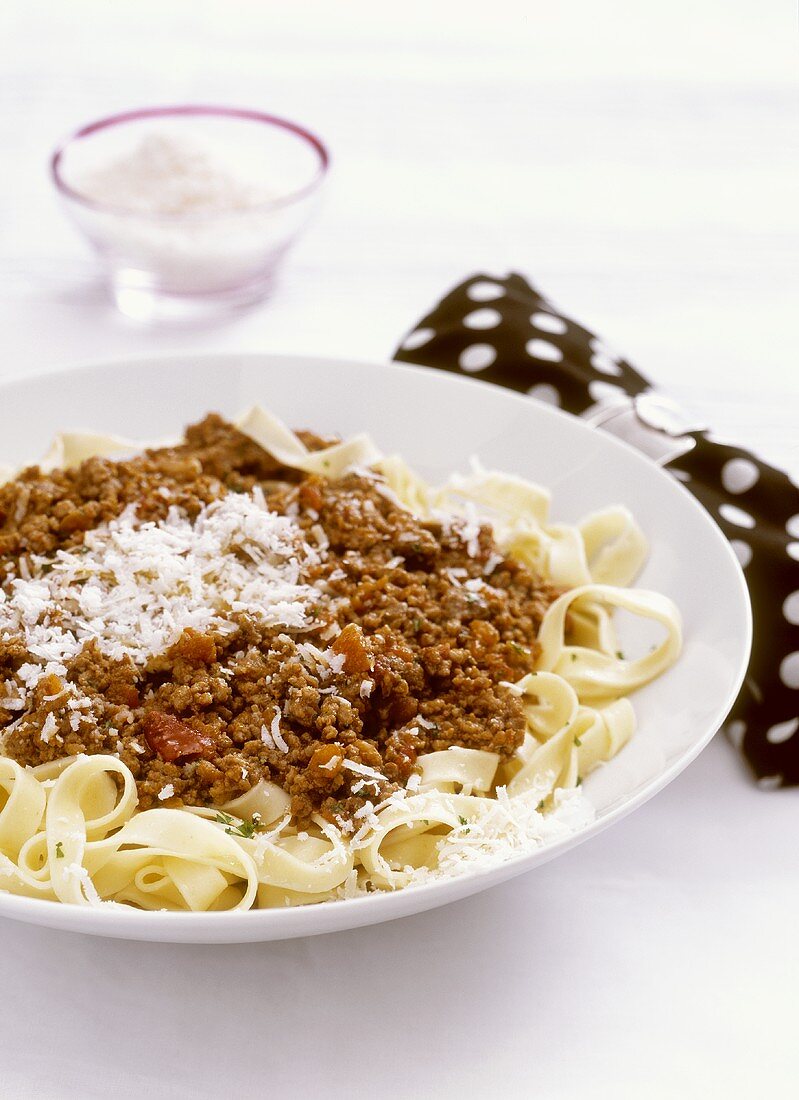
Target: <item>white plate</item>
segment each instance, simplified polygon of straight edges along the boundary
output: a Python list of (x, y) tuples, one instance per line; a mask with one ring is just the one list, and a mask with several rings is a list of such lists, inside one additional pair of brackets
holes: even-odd
[(553, 515), (568, 522), (614, 501), (631, 507), (651, 541), (651, 556), (640, 583), (672, 596), (684, 615), (685, 647), (677, 666), (633, 697), (640, 728), (633, 740), (616, 758), (589, 777), (583, 789), (597, 807), (597, 821), (563, 841), (484, 872), (394, 893), (299, 908), (231, 913), (191, 914), (104, 911), (0, 894), (0, 915), (51, 927), (122, 938), (179, 942), (243, 942), (305, 936), (380, 922), (448, 903), (527, 871), (559, 855), (636, 809), (679, 774), (711, 739), (731, 707), (745, 674), (751, 642), (751, 614), (743, 575), (727, 541), (705, 511), (677, 481), (624, 444), (559, 411), (484, 383), (414, 367), (359, 364), (314, 358), (228, 354), (161, 358), (92, 365), (71, 372), (25, 378), (0, 385), (0, 462), (15, 464), (40, 457), (56, 430), (86, 428), (150, 439), (171, 435), (210, 409), (233, 415), (256, 401), (274, 410), (292, 425), (346, 436), (366, 428), (385, 451), (397, 451), (430, 480), (442, 479), (476, 455), (487, 465), (541, 482), (553, 491)]

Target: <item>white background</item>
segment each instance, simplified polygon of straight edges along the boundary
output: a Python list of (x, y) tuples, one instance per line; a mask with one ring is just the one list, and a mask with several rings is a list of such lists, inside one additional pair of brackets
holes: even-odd
[[(795, 5), (789, 0), (568, 0), (562, 3), (221, 3), (4, 0), (0, 19), (0, 375), (147, 350), (260, 349), (386, 359), (403, 332), (453, 283), (476, 270), (520, 270), (717, 429), (799, 472), (799, 380), (795, 336), (799, 229)], [(718, 739), (689, 771), (645, 808), (596, 840), (535, 873), (455, 906), (384, 926), (306, 941), (224, 948), (175, 947), (92, 940), (1, 921), (3, 1020), (0, 1030), (0, 1095), (15, 1098), (278, 1096), (508, 1097), (794, 1096), (799, 893), (795, 840), (799, 792), (758, 791), (726, 744)], [(247, 104), (300, 119), (329, 140), (335, 161), (324, 210), (298, 249), (273, 302), (224, 325), (191, 331), (147, 331), (114, 315), (88, 256), (60, 215), (46, 176), (47, 151), (72, 126), (122, 107), (186, 100)]]

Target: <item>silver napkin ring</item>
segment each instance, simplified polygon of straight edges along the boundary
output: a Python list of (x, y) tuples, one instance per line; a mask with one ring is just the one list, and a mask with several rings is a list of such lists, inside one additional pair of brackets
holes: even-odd
[(673, 401), (653, 391), (648, 391), (633, 397), (621, 393), (598, 402), (583, 413), (581, 417), (594, 427), (599, 427), (632, 446), (660, 465), (665, 465), (691, 450), (696, 442), (688, 433), (705, 430), (705, 426), (697, 424)]

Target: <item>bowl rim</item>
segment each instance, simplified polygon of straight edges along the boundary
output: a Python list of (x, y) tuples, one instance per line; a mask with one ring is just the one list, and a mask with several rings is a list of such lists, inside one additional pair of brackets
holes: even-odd
[[(125, 110), (85, 123), (57, 144), (49, 159), (50, 177), (57, 191), (64, 197), (96, 212), (149, 221), (192, 222), (246, 215), (255, 212), (283, 208), (308, 196), (318, 189), (329, 171), (331, 160), (330, 150), (320, 137), (300, 123), (256, 109), (224, 105), (190, 104), (160, 105)], [(318, 166), (312, 178), (305, 184), (276, 198), (267, 200), (237, 210), (181, 213), (177, 212), (150, 213), (95, 199), (71, 186), (64, 177), (62, 163), (64, 156), (71, 146), (102, 131), (121, 125), (148, 119), (171, 117), (196, 117), (207, 116), (257, 123), (287, 132), (309, 145), (318, 157)]]
[[(601, 433), (604, 447), (623, 452), (631, 466), (655, 467), (690, 510), (700, 514), (713, 530), (718, 549), (732, 567), (742, 620), (740, 662), (726, 696), (719, 700), (700, 737), (669, 760), (663, 770), (646, 780), (634, 794), (624, 796), (589, 824), (556, 841), (495, 866), (480, 868), (458, 877), (434, 880), (408, 889), (312, 905), (273, 909), (195, 913), (94, 908), (0, 892), (0, 917), (86, 934), (142, 941), (212, 943), (266, 942), (349, 930), (421, 912), (466, 897), (534, 869), (603, 832), (648, 802), (693, 762), (712, 740), (729, 714), (745, 678), (751, 654), (753, 627), (751, 602), (744, 573), (724, 533), (707, 510), (689, 490), (641, 452), (612, 434)], [(69, 376), (90, 376), (99, 370), (120, 374), (132, 368), (219, 362), (254, 363), (297, 371), (305, 363), (325, 364), (327, 368), (376, 369), (425, 377), (463, 389), (498, 391), (516, 405), (529, 405), (529, 398), (480, 379), (437, 372), (416, 363), (272, 352), (223, 350), (205, 353), (180, 352), (127, 354), (74, 362), (64, 367), (17, 373), (0, 379), (0, 396), (4, 389), (46, 380), (58, 381)], [(536, 415), (593, 430), (591, 425), (561, 409), (536, 402)]]

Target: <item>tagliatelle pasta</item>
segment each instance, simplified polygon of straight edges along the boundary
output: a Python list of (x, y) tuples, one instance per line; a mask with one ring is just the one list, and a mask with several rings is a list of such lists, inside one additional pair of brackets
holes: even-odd
[[(118, 630), (104, 642), (118, 661), (152, 665), (171, 630), (212, 629), (230, 633), (230, 606), (252, 616), (270, 599), (274, 623), (290, 623), (299, 640), (314, 594), (301, 571), (325, 553), (323, 530), (316, 549), (297, 542), (285, 521), (273, 521), (262, 498), (222, 496), (193, 521), (175, 513), (168, 522), (141, 524), (132, 513), (86, 534), (87, 551), (59, 550), (54, 558), (33, 558), (0, 592), (0, 638), (23, 630), (38, 666), (20, 665), (0, 691), (0, 705), (10, 717), (5, 736), (20, 736), (35, 698), (54, 708), (30, 736), (49, 761), (31, 766), (0, 756), (0, 890), (77, 905), (133, 905), (143, 909), (205, 911), (305, 904), (400, 888), (496, 864), (561, 836), (590, 820), (592, 809), (578, 788), (584, 776), (619, 752), (635, 733), (635, 713), (627, 696), (666, 671), (680, 654), (680, 617), (673, 603), (661, 594), (629, 588), (646, 559), (646, 540), (628, 510), (614, 505), (573, 526), (549, 522), (549, 493), (513, 475), (477, 468), (436, 488), (420, 480), (399, 456), (382, 456), (367, 435), (313, 449), (272, 414), (256, 407), (238, 421), (237, 429), (285, 467), (332, 481), (356, 471), (397, 507), (434, 528), (456, 524), (458, 537), (475, 560), (483, 524), (491, 524), (497, 557), (520, 563), (557, 589), (540, 618), (533, 669), (500, 687), (523, 711), (524, 737), (512, 753), (460, 744), (414, 754), (404, 782), (392, 781), (337, 739), (303, 757), (320, 791), (327, 782), (363, 804), (345, 819), (322, 806), (299, 821), (285, 788), (265, 777), (222, 804), (170, 806), (177, 781), (165, 783), (152, 805), (143, 809), (132, 768), (115, 752), (58, 756), (51, 748), (69, 724), (76, 732), (92, 721), (94, 701), (60, 671), (63, 654), (78, 659), (95, 611), (99, 638), (105, 588), (114, 594)], [(334, 714), (355, 704), (337, 693), (335, 677), (350, 660), (363, 659), (360, 700), (377, 691), (374, 659), (351, 649), (352, 635), (339, 651), (296, 640), (296, 649), (317, 678), (316, 698)], [(125, 616), (142, 616), (133, 589), (105, 585), (101, 552), (139, 562), (136, 584), (153, 586), (147, 600), (161, 605), (157, 641), (132, 637)], [(179, 619), (145, 564), (166, 542), (198, 571), (195, 597), (183, 595)], [(54, 443), (43, 468), (73, 467), (90, 457), (130, 454), (136, 443), (89, 434), (65, 433)], [(617, 608), (656, 623), (662, 637), (648, 652), (632, 658), (622, 656), (612, 621)], [(273, 768), (287, 751), (292, 710), (264, 716), (260, 737)], [(448, 599), (477, 602), (491, 578), (491, 556), (479, 577), (449, 567)], [(168, 765), (177, 729), (164, 716), (144, 728), (153, 733), (150, 747), (130, 742), (149, 758), (154, 744)], [(180, 776), (202, 771), (203, 732), (195, 722), (197, 744)], [(420, 742), (435, 722), (420, 714), (403, 720)], [(58, 630), (47, 617), (47, 600), (62, 599)], [(249, 573), (236, 566), (246, 548)], [(206, 550), (194, 552), (189, 544), (196, 535)], [(424, 550), (409, 542), (411, 556)]]

